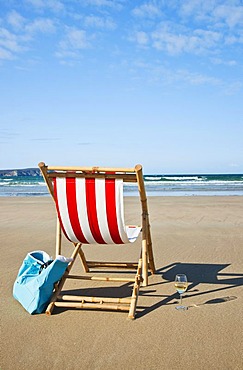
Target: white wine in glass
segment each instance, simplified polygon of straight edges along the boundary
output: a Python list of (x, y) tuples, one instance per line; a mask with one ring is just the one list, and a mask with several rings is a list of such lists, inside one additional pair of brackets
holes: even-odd
[(187, 307), (183, 305), (182, 304), (182, 296), (185, 291), (186, 291), (188, 286), (187, 277), (185, 274), (177, 274), (175, 278), (175, 287), (180, 296), (180, 305), (175, 307), (178, 310), (187, 310)]

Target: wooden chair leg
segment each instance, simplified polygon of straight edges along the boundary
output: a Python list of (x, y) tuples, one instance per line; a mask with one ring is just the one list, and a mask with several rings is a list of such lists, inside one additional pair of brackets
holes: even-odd
[(147, 286), (148, 284), (148, 271), (149, 269), (153, 275), (156, 272), (155, 267), (154, 260), (153, 256), (152, 245), (148, 215), (145, 215), (144, 220), (143, 226), (142, 245), (142, 257), (143, 261), (142, 274), (144, 280), (143, 281), (143, 286)]
[(153, 275), (156, 272), (153, 253), (152, 246), (152, 244), (150, 228), (149, 221), (148, 222), (148, 236), (147, 234), (148, 238), (147, 241), (148, 245), (147, 247), (148, 251), (149, 267), (150, 270)]
[(147, 241), (148, 240), (144, 239), (142, 241), (142, 272), (143, 282), (143, 286), (147, 286), (148, 284), (148, 260), (147, 245)]
[(84, 254), (83, 250), (82, 250), (80, 246), (79, 254), (83, 268), (85, 272), (89, 272), (90, 271), (88, 266), (87, 261)]
[(75, 248), (73, 253), (71, 257), (73, 259), (69, 264), (67, 268), (65, 273), (57, 286), (53, 294), (50, 302), (45, 312), (46, 312), (47, 315), (51, 315), (58, 297), (62, 289), (70, 271), (76, 259), (78, 254), (81, 247), (81, 243), (78, 243)]
[(62, 289), (67, 278), (66, 272), (64, 275), (57, 286), (55, 291), (54, 292), (50, 302), (45, 312), (47, 316), (48, 315), (52, 315), (51, 314), (53, 310), (59, 294)]
[(139, 290), (141, 282), (142, 260), (143, 259), (140, 259), (138, 264), (138, 268), (136, 276), (132, 294), (130, 307), (128, 317), (130, 319), (135, 319), (136, 309), (139, 292)]
[(61, 238), (62, 240), (61, 228), (60, 223), (58, 218), (57, 216), (56, 232), (56, 257), (61, 254)]

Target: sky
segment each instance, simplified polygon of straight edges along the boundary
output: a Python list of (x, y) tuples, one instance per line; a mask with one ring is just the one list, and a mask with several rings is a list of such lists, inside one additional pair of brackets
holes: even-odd
[(142, 164), (145, 174), (237, 173), (243, 173), (243, 1), (235, 0), (72, 0), (0, 0), (0, 169), (37, 167), (40, 160), (50, 165), (132, 167), (138, 163)]

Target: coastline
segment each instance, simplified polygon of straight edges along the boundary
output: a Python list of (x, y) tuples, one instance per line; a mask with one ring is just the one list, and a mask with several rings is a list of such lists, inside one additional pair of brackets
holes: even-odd
[[(153, 175), (146, 175), (145, 173), (144, 178), (146, 191), (148, 196), (243, 196), (243, 174), (198, 174), (190, 175), (186, 174), (172, 175), (157, 174)], [(39, 176), (34, 176), (32, 168), (32, 172), (25, 170), (21, 172), (16, 176), (0, 176), (0, 197), (9, 196), (47, 196), (49, 193), (43, 178)], [(124, 196), (136, 196), (137, 192), (137, 186), (131, 183), (124, 183)]]
[[(138, 312), (136, 321), (129, 321), (124, 313), (77, 310), (58, 311), (49, 318), (43, 314), (31, 316), (12, 298), (12, 287), (19, 268), (25, 255), (32, 250), (41, 249), (52, 255), (55, 248), (55, 210), (51, 197), (0, 197), (1, 212), (0, 219), (0, 245), (2, 264), (2, 278), (1, 321), (3, 342), (0, 367), (5, 370), (11, 369), (42, 368), (44, 360), (46, 369), (127, 369), (131, 370), (144, 369), (223, 369), (242, 369), (241, 348), (243, 325), (242, 321), (243, 293), (243, 270), (242, 266), (243, 254), (243, 196), (201, 196), (152, 197), (148, 196), (148, 200), (153, 246), (157, 273), (149, 278), (149, 286), (141, 289), (138, 304)], [(179, 299), (175, 293), (173, 279), (177, 272), (186, 273), (190, 282), (188, 291), (184, 295), (183, 302), (190, 308), (183, 314), (174, 309)], [(125, 211), (127, 223), (139, 221), (139, 208), (134, 197), (125, 197)], [(139, 241), (137, 247), (124, 247), (124, 254), (128, 260), (138, 257)], [(85, 247), (90, 257), (101, 257), (103, 251)], [(103, 253), (117, 256), (121, 251), (116, 249), (111, 252), (108, 246)], [(70, 247), (65, 241), (63, 254), (68, 255)], [(94, 283), (93, 289), (99, 289), (99, 284)]]

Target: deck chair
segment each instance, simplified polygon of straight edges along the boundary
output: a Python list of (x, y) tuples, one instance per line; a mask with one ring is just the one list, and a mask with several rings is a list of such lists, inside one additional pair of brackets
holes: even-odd
[[(39, 167), (56, 206), (57, 220), (56, 247), (56, 255), (61, 255), (61, 247), (62, 233), (73, 244), (74, 248), (70, 262), (64, 275), (60, 281), (55, 287), (51, 301), (46, 310), (47, 315), (51, 314), (54, 306), (90, 309), (128, 311), (128, 317), (134, 320), (135, 316), (140, 285), (147, 286), (149, 270), (153, 275), (155, 271), (147, 203), (142, 171), (142, 166), (138, 165), (133, 168), (70, 167), (54, 167), (48, 166), (41, 162)], [(77, 279), (111, 281), (133, 283), (132, 294), (130, 298), (116, 298), (61, 295), (61, 291), (67, 278)], [(88, 261), (81, 246), (89, 244), (116, 244), (121, 245), (134, 242), (138, 237), (142, 233), (141, 252), (137, 263)], [(123, 196), (123, 182), (130, 182), (137, 183), (140, 196), (142, 215), (141, 226), (125, 226), (124, 219)], [(110, 268), (114, 269), (119, 268), (135, 269), (135, 275), (133, 279), (129, 278), (96, 276), (90, 276), (86, 274), (82, 276), (71, 274), (71, 268), (79, 255), (85, 273), (96, 268)]]

